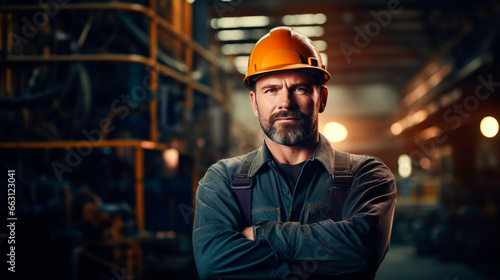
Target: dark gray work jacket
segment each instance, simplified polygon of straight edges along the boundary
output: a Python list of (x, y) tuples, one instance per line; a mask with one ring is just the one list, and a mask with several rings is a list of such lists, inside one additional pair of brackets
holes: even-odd
[(393, 174), (379, 159), (369, 156), (350, 154), (353, 185), (342, 209), (342, 218), (337, 221), (332, 220), (333, 202), (332, 196), (334, 164), (333, 151), (328, 140), (320, 134), (320, 140), (314, 154), (303, 167), (293, 193), (273, 161), (265, 144), (260, 148), (250, 172), (254, 177), (252, 208), (255, 241), (248, 240), (241, 233), (243, 228), (242, 213), (231, 185), (232, 178), (237, 172), (244, 158), (240, 156), (220, 161), (211, 166), (199, 183), (196, 195), (196, 208), (193, 231), (193, 245), (195, 261), (201, 279), (283, 279), (287, 280), (316, 279), (372, 279), (388, 249), (396, 200), (396, 187)]

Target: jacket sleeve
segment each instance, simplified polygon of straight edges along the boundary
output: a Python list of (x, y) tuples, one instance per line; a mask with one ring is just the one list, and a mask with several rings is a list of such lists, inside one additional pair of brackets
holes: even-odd
[(254, 229), (256, 241), (267, 244), (274, 250), (280, 261), (296, 263), (293, 265), (313, 274), (331, 275), (369, 273), (374, 273), (383, 259), (388, 248), (396, 200), (396, 186), (393, 174), (383, 163), (376, 159), (370, 157), (358, 168), (354, 175), (350, 193), (344, 205), (342, 213), (342, 220), (337, 222), (330, 219), (311, 224), (301, 224), (297, 222), (269, 222)]
[(231, 182), (222, 165), (216, 164), (210, 168), (200, 181), (196, 194), (196, 207), (193, 232), (193, 245), (195, 261), (201, 279), (269, 279), (280, 270), (287, 270), (287, 263), (278, 264), (277, 259), (272, 249), (267, 245), (246, 239), (241, 233), (242, 228), (239, 222), (242, 214), (231, 188)]

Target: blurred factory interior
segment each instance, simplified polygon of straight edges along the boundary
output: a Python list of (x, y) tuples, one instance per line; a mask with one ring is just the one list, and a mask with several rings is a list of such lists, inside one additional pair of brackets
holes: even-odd
[[(500, 137), (497, 133), (500, 116), (500, 2), (492, 0), (437, 1), (427, 0), (351, 0), (329, 1), (208, 0), (92, 1), (74, 0), (0, 1), (0, 155), (1, 177), (15, 179), (16, 255), (16, 279), (35, 275), (39, 279), (197, 279), (190, 240), (193, 212), (193, 197), (199, 180), (209, 166), (220, 158), (243, 154), (263, 144), (258, 120), (252, 114), (249, 96), (242, 83), (248, 56), (255, 42), (273, 27), (286, 24), (313, 39), (332, 75), (326, 112), (320, 115), (320, 129), (338, 150), (377, 156), (387, 164), (397, 177), (398, 197), (391, 244), (395, 252), (408, 249), (412, 258), (428, 258), (436, 266), (454, 264), (470, 269), (478, 279), (498, 279), (500, 242)], [(412, 278), (412, 270), (426, 269), (396, 262), (398, 268), (382, 265), (380, 279), (444, 279), (438, 273)], [(6, 265), (8, 227), (0, 228), (2, 270)], [(10, 193), (1, 188), (2, 221), (6, 221)], [(458, 273), (444, 276), (448, 279), (471, 279)], [(396, 258), (389, 250), (387, 265)], [(405, 266), (404, 276), (393, 276)]]

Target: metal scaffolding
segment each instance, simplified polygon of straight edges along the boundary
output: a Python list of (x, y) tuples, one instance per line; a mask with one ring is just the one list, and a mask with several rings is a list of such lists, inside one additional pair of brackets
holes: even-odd
[[(141, 4), (112, 2), (108, 3), (92, 3), (62, 4), (58, 7), (59, 11), (117, 11), (140, 14), (148, 20), (149, 56), (134, 54), (115, 54), (111, 53), (101, 54), (55, 54), (47, 53), (36, 55), (19, 55), (13, 54), (12, 45), (7, 42), (7, 36), (15, 24), (12, 14), (23, 12), (31, 12), (45, 10), (44, 4), (36, 5), (8, 5), (0, 6), (0, 52), (4, 54), (0, 60), (7, 65), (30, 63), (85, 62), (137, 63), (151, 68), (151, 77), (148, 82), (151, 95), (148, 106), (150, 123), (149, 130), (149, 139), (121, 140), (104, 140), (104, 130), (100, 140), (91, 142), (92, 147), (98, 148), (113, 147), (127, 147), (135, 150), (135, 160), (134, 164), (135, 174), (135, 184), (136, 216), (139, 230), (145, 230), (144, 203), (144, 150), (162, 150), (168, 147), (168, 143), (159, 143), (157, 113), (158, 101), (157, 92), (159, 87), (158, 74), (163, 74), (185, 86), (185, 111), (193, 107), (193, 92), (197, 91), (212, 98), (224, 109), (229, 109), (230, 96), (226, 86), (223, 92), (219, 80), (219, 71), (225, 72), (228, 71), (223, 61), (212, 52), (194, 40), (189, 32), (182, 32), (171, 23), (157, 13), (157, 0), (149, 0), (149, 7)], [(160, 61), (158, 57), (159, 41), (158, 43), (159, 30), (166, 31), (184, 47), (184, 62), (185, 68), (183, 73)], [(52, 149), (75, 148), (82, 144), (77, 141), (45, 141), (41, 142), (6, 142), (0, 143), (0, 149)], [(204, 84), (192, 78), (193, 51), (210, 64), (211, 69), (217, 69), (218, 71), (210, 71), (212, 85)], [(181, 15), (188, 30), (192, 29), (192, 7), (185, 1), (181, 1), (174, 7)], [(7, 67), (2, 83), (8, 98), (12, 96), (12, 74)]]

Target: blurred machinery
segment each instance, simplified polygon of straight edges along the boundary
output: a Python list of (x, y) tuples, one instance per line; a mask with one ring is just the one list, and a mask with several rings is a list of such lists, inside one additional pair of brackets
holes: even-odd
[[(193, 4), (183, 0), (120, 1), (0, 1), (0, 124), (0, 164), (3, 170), (16, 170), (16, 215), (21, 222), (17, 229), (19, 275), (56, 279), (130, 279), (165, 277), (191, 280), (195, 275), (190, 242), (191, 220), (193, 213), (192, 194), (200, 175), (216, 157), (227, 153), (229, 142), (229, 104), (231, 95), (227, 77), (232, 70), (224, 59), (211, 50), (207, 27), (207, 3), (201, 0)], [(2, 208), (7, 200), (3, 191), (0, 196)]]
[[(479, 129), (481, 121), (486, 115), (500, 120), (500, 44), (500, 8), (497, 0), (472, 1), (335, 1), (312, 0), (304, 7), (304, 1), (239, 1), (136, 0), (108, 1), (61, 0), (17, 1), (0, 0), (0, 172), (16, 169), (16, 204), (19, 276), (52, 279), (194, 279), (196, 275), (192, 258), (190, 237), (194, 190), (200, 177), (211, 163), (220, 157), (234, 152), (234, 138), (248, 151), (258, 137), (243, 129), (246, 116), (241, 109), (240, 120), (231, 120), (232, 91), (237, 91), (243, 76), (232, 69), (246, 67), (246, 58), (256, 40), (274, 26), (283, 24), (294, 25), (297, 30), (321, 31), (314, 38), (324, 49), (334, 81), (331, 86), (332, 121), (345, 120), (350, 133), (346, 141), (334, 145), (341, 150), (372, 154), (382, 159), (396, 174), (398, 182), (398, 200), (392, 242), (412, 242), (419, 254), (439, 256), (443, 260), (464, 260), (490, 275), (498, 275), (497, 270), (500, 227), (500, 137), (484, 138)], [(372, 35), (365, 45), (352, 47), (348, 57), (340, 44), (359, 43), (359, 29)], [(342, 116), (342, 112), (354, 110), (342, 102), (350, 100), (363, 105), (354, 108), (359, 115), (370, 109), (366, 115)], [(6, 192), (0, 192), (0, 207), (6, 206)], [(397, 12), (387, 17), (389, 4), (397, 6)], [(312, 25), (303, 23), (304, 15), (313, 21)], [(247, 89), (239, 96), (247, 101)], [(218, 44), (226, 57), (218, 55)], [(379, 82), (387, 86), (377, 88), (372, 87)]]
[[(463, 261), (477, 268), (479, 272), (490, 278), (497, 273), (499, 243), (500, 223), (500, 142), (497, 133), (500, 108), (500, 98), (498, 91), (500, 84), (500, 32), (500, 11), (497, 3), (487, 10), (475, 10), (462, 20), (462, 25), (452, 35), (448, 34), (448, 40), (406, 84), (391, 130), (395, 138), (402, 146), (400, 162), (408, 161), (410, 169), (400, 170), (398, 179), (399, 195), (394, 239), (404, 241), (405, 237), (414, 242), (417, 253), (424, 255), (434, 255), (445, 261)], [(482, 128), (484, 119), (492, 119), (497, 128), (493, 123), (490, 136)], [(410, 232), (410, 236), (403, 233)]]

